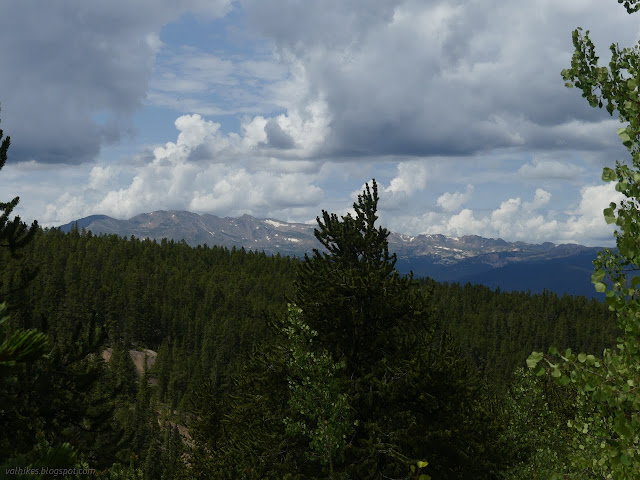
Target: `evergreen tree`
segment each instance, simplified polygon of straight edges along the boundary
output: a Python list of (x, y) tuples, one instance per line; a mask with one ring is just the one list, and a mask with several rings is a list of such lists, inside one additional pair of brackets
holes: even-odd
[(284, 320), (271, 322), (263, 341), (250, 352), (242, 368), (230, 376), (230, 382), (209, 390), (202, 398), (195, 415), (201, 419), (192, 426), (199, 448), (192, 463), (194, 476), (225, 478), (407, 478), (411, 473), (442, 478), (489, 478), (507, 459), (493, 450), (499, 434), (494, 409), (487, 408), (486, 393), (475, 368), (451, 336), (437, 327), (427, 288), (421, 288), (410, 276), (402, 278), (394, 268), (395, 256), (389, 254), (386, 229), (376, 228), (377, 186), (367, 187), (354, 205), (355, 215), (339, 218), (324, 211), (316, 235), (328, 253), (315, 252), (300, 264), (295, 290), (297, 307), (291, 307)]
[(345, 358), (349, 374), (358, 376), (361, 369), (378, 360), (384, 355), (393, 355), (411, 333), (435, 327), (426, 293), (417, 289), (411, 275), (402, 278), (395, 269), (396, 255), (389, 255), (387, 238), (390, 232), (382, 227), (376, 228), (378, 196), (377, 185), (374, 179), (370, 189), (369, 184), (353, 205), (355, 217), (349, 214), (340, 218), (323, 210), (321, 219), (317, 217), (318, 227), (313, 233), (327, 251), (322, 253), (317, 249), (301, 263), (296, 283), (295, 302), (303, 310), (311, 328), (318, 332), (318, 341), (338, 358)]
[[(21, 433), (30, 436), (34, 434), (32, 423), (25, 424), (24, 411), (20, 411), (19, 404), (24, 405), (24, 399), (18, 394), (23, 386), (17, 373), (21, 373), (35, 361), (41, 358), (49, 349), (48, 341), (44, 334), (34, 329), (25, 330), (21, 329), (10, 331), (7, 324), (6, 303), (0, 303), (0, 433), (0, 462), (4, 463), (0, 468), (2, 472), (13, 466), (22, 466), (37, 463), (60, 467), (74, 466), (76, 459), (76, 452), (67, 442), (52, 448), (40, 432), (37, 437), (38, 445), (27, 453), (22, 447), (28, 446), (28, 440), (18, 438)], [(10, 201), (0, 203), (0, 246), (8, 249), (13, 258), (21, 257), (17, 250), (24, 248), (33, 238), (38, 229), (38, 224), (34, 221), (30, 228), (17, 216), (10, 220), (10, 215), (19, 202), (19, 196)], [(3, 130), (0, 128), (0, 170), (5, 166), (11, 137), (3, 138)], [(10, 293), (14, 291), (0, 293), (0, 299)], [(25, 288), (23, 283), (19, 288)]]
[[(0, 216), (0, 246), (11, 249), (12, 254), (17, 254), (17, 251), (31, 241), (39, 227), (35, 220), (29, 228), (17, 215), (12, 221), (10, 218), (12, 212), (19, 202), (19, 197), (15, 197), (10, 202), (0, 202), (0, 211), (3, 213)], [(3, 141), (3, 130), (0, 128), (0, 170), (4, 167), (7, 159), (7, 155), (10, 144), (10, 138), (8, 135)]]
[(353, 205), (355, 216), (349, 214), (341, 218), (323, 211), (314, 234), (327, 251), (322, 253), (317, 249), (301, 263), (295, 291), (296, 303), (304, 313), (305, 321), (318, 336), (313, 338), (317, 348), (327, 350), (335, 360), (346, 365), (340, 372), (341, 387), (353, 409), (355, 429), (344, 449), (341, 465), (335, 467), (354, 478), (397, 478), (407, 474), (410, 465), (426, 460), (431, 463), (426, 471), (459, 479), (473, 470), (477, 478), (482, 478), (491, 468), (492, 458), (487, 458), (483, 464), (473, 464), (469, 460), (490, 437), (472, 413), (479, 390), (477, 375), (473, 367), (448, 335), (433, 336), (437, 326), (428, 290), (419, 288), (411, 275), (402, 278), (395, 269), (396, 256), (389, 254), (386, 228), (376, 227), (378, 196), (377, 185), (374, 179), (371, 187), (367, 185)]
[[(20, 330), (10, 333), (6, 331), (6, 323), (8, 318), (5, 314), (6, 304), (0, 302), (0, 366), (12, 366), (16, 364), (39, 359), (47, 350), (46, 336), (34, 330)], [(33, 238), (38, 228), (36, 221), (29, 227), (17, 216), (10, 220), (11, 213), (20, 201), (18, 196), (8, 202), (0, 202), (0, 246), (8, 248), (12, 256), (19, 256), (18, 250), (26, 246)], [(0, 171), (5, 166), (10, 145), (10, 136), (3, 139), (4, 133), (0, 128)], [(0, 292), (0, 300), (10, 292)]]

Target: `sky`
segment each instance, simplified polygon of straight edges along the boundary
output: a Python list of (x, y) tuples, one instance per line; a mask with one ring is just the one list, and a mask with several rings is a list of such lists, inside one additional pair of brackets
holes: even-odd
[(608, 63), (610, 43), (633, 47), (640, 37), (640, 24), (613, 0), (549, 0), (525, 1), (481, 0), (111, 0), (107, 2), (56, 0), (0, 1), (0, 126), (11, 139), (8, 162), (0, 174), (0, 201), (21, 197), (16, 214), (52, 227), (96, 213), (124, 219), (155, 210), (183, 210), (232, 217), (244, 215), (310, 224), (324, 210), (346, 215), (366, 182), (377, 179), (380, 223), (394, 232), (410, 234), (478, 235), (510, 241), (572, 243), (594, 246), (614, 246), (613, 227), (606, 225), (601, 211), (622, 196), (601, 180), (602, 168), (630, 158), (617, 136), (619, 119), (589, 106), (579, 90), (566, 88), (559, 72), (569, 66), (573, 49), (570, 32), (580, 25), (589, 30), (603, 64)]

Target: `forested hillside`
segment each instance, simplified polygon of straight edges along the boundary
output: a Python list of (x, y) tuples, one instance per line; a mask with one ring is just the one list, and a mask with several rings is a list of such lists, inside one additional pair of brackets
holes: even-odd
[[(347, 386), (341, 376), (349, 364), (343, 357), (352, 346), (351, 326), (336, 330), (336, 321), (351, 296), (320, 280), (322, 274), (305, 270), (311, 262), (226, 248), (191, 247), (185, 244), (93, 235), (76, 229), (66, 234), (55, 229), (40, 229), (15, 259), (6, 248), (1, 255), (3, 300), (9, 304), (8, 329), (35, 328), (45, 333), (57, 354), (10, 373), (15, 383), (4, 383), (2, 398), (12, 406), (3, 417), (2, 462), (8, 462), (37, 451), (41, 441), (53, 446), (68, 441), (82, 460), (94, 468), (137, 472), (146, 478), (215, 477), (234, 471), (237, 478), (283, 478), (288, 472), (300, 478), (324, 478), (322, 456), (311, 454), (320, 447), (304, 431), (287, 430), (291, 371), (291, 343), (287, 341), (287, 302), (297, 301), (303, 312), (333, 312), (329, 318), (312, 326), (319, 336), (313, 341), (327, 353), (320, 365), (302, 364), (317, 376), (334, 370), (336, 391), (349, 403), (353, 422), (374, 404), (382, 405), (357, 422), (371, 429), (347, 458), (343, 450), (357, 438), (357, 425), (342, 430), (347, 437), (334, 452), (334, 478), (374, 478), (386, 471), (403, 478), (410, 473), (410, 462), (429, 461), (422, 469), (434, 478), (496, 478), (532, 458), (532, 444), (517, 447), (508, 439), (520, 425), (510, 426), (507, 408), (523, 408), (511, 398), (513, 388), (530, 388), (528, 375), (513, 376), (532, 350), (551, 345), (598, 351), (616, 341), (615, 323), (605, 304), (580, 297), (497, 292), (481, 286), (440, 284), (426, 279), (412, 281), (393, 274), (391, 258), (384, 259), (384, 236), (378, 234), (376, 269), (364, 268), (392, 293), (384, 323), (362, 333), (361, 348), (372, 348), (364, 365), (379, 364), (375, 371), (361, 373), (363, 385)], [(151, 382), (138, 380), (127, 350), (147, 348), (158, 352), (157, 361), (147, 375)], [(344, 279), (349, 286), (368, 281), (353, 265)], [(109, 346), (115, 351), (108, 365), (93, 357)], [(378, 451), (381, 457), (376, 464), (358, 464)], [(357, 249), (377, 248), (364, 235)], [(383, 433), (393, 439), (376, 446), (375, 437)], [(380, 384), (380, 379), (400, 377), (402, 383)], [(378, 416), (402, 405), (395, 417)], [(398, 347), (389, 343), (390, 331), (397, 337)], [(57, 375), (46, 375), (56, 360)], [(281, 450), (259, 454), (266, 446)], [(407, 324), (393, 326), (404, 314)], [(77, 419), (92, 427), (85, 433)]]
[[(163, 345), (181, 344), (186, 352), (197, 353), (208, 373), (220, 361), (225, 364), (264, 337), (268, 318), (281, 318), (286, 311), (287, 298), (291, 298), (299, 263), (297, 259), (216, 247), (190, 247), (184, 243), (119, 238), (114, 235), (97, 236), (76, 230), (66, 234), (54, 229), (40, 230), (18, 259), (12, 259), (8, 252), (3, 251), (2, 287), (10, 309), (11, 324), (44, 330), (60, 337), (71, 326), (91, 319), (105, 329), (107, 345), (117, 344), (163, 351)], [(605, 304), (584, 297), (558, 296), (550, 292), (535, 295), (519, 292), (499, 292), (479, 285), (438, 283), (427, 279), (418, 279), (419, 288), (430, 292), (430, 304), (441, 327), (457, 334), (464, 348), (479, 366), (503, 377), (522, 364), (533, 348), (551, 344), (575, 348), (601, 349), (616, 338), (615, 323)], [(35, 274), (26, 288), (20, 288)]]
[[(450, 237), (439, 234), (411, 236), (391, 232), (388, 238), (390, 251), (399, 257), (395, 267), (402, 275), (413, 271), (416, 276), (426, 276), (441, 281), (479, 284), (508, 291), (530, 291), (538, 294), (546, 289), (559, 294), (593, 297), (603, 301), (604, 295), (595, 291), (590, 280), (595, 256), (601, 248), (572, 244), (556, 245), (552, 243), (532, 244), (485, 238), (473, 235), (458, 237)], [(61, 231), (67, 232), (76, 227), (97, 234), (115, 234), (126, 237), (134, 236), (143, 239), (186, 241), (191, 246), (214, 245), (303, 258), (305, 253), (310, 254), (318, 245), (313, 233), (314, 225), (290, 223), (269, 219), (258, 219), (248, 215), (237, 218), (198, 214), (186, 211), (170, 210), (140, 214), (128, 220), (119, 220), (103, 215), (94, 215), (76, 220), (60, 226)]]

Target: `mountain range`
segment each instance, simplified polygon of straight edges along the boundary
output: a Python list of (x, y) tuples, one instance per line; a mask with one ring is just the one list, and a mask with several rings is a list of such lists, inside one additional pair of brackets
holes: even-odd
[[(507, 291), (519, 290), (539, 293), (546, 289), (560, 294), (581, 295), (601, 299), (603, 294), (597, 294), (590, 280), (593, 269), (592, 261), (602, 248), (570, 244), (557, 245), (552, 243), (532, 244), (472, 236), (452, 237), (437, 234), (412, 236), (391, 232), (388, 239), (390, 250), (398, 256), (396, 267), (402, 275), (412, 270), (416, 277), (430, 277), (439, 281), (481, 284)], [(157, 211), (138, 215), (124, 221), (101, 215), (92, 215), (58, 227), (67, 232), (76, 226), (96, 234), (115, 234), (159, 241), (165, 238), (177, 241), (183, 240), (193, 246), (206, 244), (241, 248), (273, 254), (289, 255), (301, 257), (321, 246), (313, 234), (316, 225), (290, 223), (273, 219), (258, 219), (248, 215), (237, 218), (225, 217), (181, 211)]]

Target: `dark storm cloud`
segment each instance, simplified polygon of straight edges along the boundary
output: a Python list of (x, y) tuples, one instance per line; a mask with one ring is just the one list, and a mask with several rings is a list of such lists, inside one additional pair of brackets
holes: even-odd
[(317, 46), (342, 48), (346, 45), (361, 42), (369, 30), (377, 25), (384, 25), (392, 19), (395, 7), (403, 2), (399, 0), (352, 0), (348, 2), (341, 0), (308, 1), (302, 0), (279, 0), (271, 2), (260, 0), (243, 0), (243, 4), (251, 22), (261, 33), (275, 40), (277, 46), (293, 50), (302, 55)]
[(48, 2), (23, 0), (19, 2), (3, 2), (0, 18), (0, 94), (2, 126), (12, 139), (11, 161), (36, 160), (40, 162), (77, 164), (95, 157), (103, 143), (117, 141), (120, 137), (131, 133), (131, 114), (141, 106), (146, 94), (154, 58), (154, 37), (163, 25), (189, 9), (206, 9), (209, 14), (223, 13), (226, 1), (211, 2), (127, 1), (90, 2), (79, 0)]
[(415, 155), (469, 155), (488, 150), (514, 147), (526, 149), (587, 148), (610, 148), (612, 132), (596, 125), (609, 117), (605, 112), (591, 109), (577, 91), (565, 89), (560, 71), (569, 66), (572, 52), (571, 33), (576, 26), (590, 27), (604, 64), (611, 41), (630, 46), (637, 41), (636, 25), (620, 7), (596, 0), (577, 2), (429, 1), (323, 2), (300, 0), (279, 0), (268, 2), (245, 0), (246, 10), (258, 30), (274, 40), (282, 58), (304, 69), (307, 86), (306, 96), (300, 100), (299, 111), (304, 110), (304, 104), (320, 98), (327, 102), (332, 131), (319, 154), (370, 156), (382, 154)]

